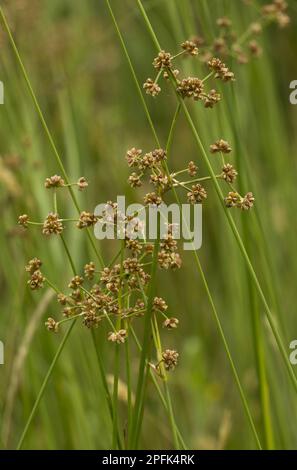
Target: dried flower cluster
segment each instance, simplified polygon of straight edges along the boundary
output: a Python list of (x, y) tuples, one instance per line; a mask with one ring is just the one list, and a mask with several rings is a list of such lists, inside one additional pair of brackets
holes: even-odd
[[(154, 249), (154, 245), (144, 239), (137, 239), (132, 235), (141, 230), (140, 221), (136, 214), (131, 216), (122, 215), (116, 203), (108, 201), (105, 209), (99, 217), (85, 210), (80, 213), (79, 218), (67, 219), (61, 218), (56, 212), (52, 212), (47, 215), (44, 222), (32, 222), (26, 214), (19, 217), (19, 223), (25, 227), (37, 225), (41, 226), (43, 235), (61, 235), (65, 225), (74, 221), (79, 229), (92, 226), (96, 223), (113, 226), (119, 221), (123, 223), (124, 237), (124, 245), (121, 263), (98, 269), (93, 261), (89, 261), (84, 267), (81, 273), (75, 274), (61, 291), (40, 271), (42, 263), (38, 258), (34, 258), (29, 261), (25, 269), (29, 276), (28, 284), (32, 290), (40, 289), (46, 284), (56, 291), (58, 303), (61, 307), (61, 319), (49, 315), (45, 323), (47, 329), (57, 334), (64, 323), (73, 319), (81, 318), (82, 324), (88, 328), (97, 328), (102, 321), (106, 322), (109, 329), (107, 337), (108, 341), (119, 344), (123, 343), (128, 339), (130, 326), (133, 320), (143, 317), (147, 309), (145, 296), (150, 280), (150, 269)], [(145, 197), (147, 205), (162, 203), (162, 197), (157, 195), (168, 185), (162, 179), (160, 172), (166, 159), (166, 152), (162, 149), (156, 149), (146, 154), (140, 150), (133, 148), (127, 152), (126, 157), (129, 166), (136, 168), (141, 172), (138, 176), (135, 172), (129, 180), (132, 187), (137, 187), (141, 179), (148, 169), (151, 173), (152, 179), (151, 183), (157, 188), (157, 192), (149, 194)], [(181, 267), (181, 259), (177, 251), (177, 243), (173, 237), (171, 227), (168, 227), (168, 234), (160, 243), (158, 256), (159, 268), (174, 269)], [(156, 296), (153, 300), (153, 316), (160, 317), (162, 326), (169, 330), (177, 329), (179, 321), (174, 317), (167, 317), (166, 312), (168, 307), (164, 299)], [(168, 350), (162, 353), (165, 370), (172, 370), (177, 363), (178, 353), (170, 359)], [(56, 175), (46, 179), (45, 188), (62, 188), (65, 184), (62, 178)], [(80, 190), (87, 186), (86, 180), (82, 176), (76, 184)], [(56, 193), (53, 205), (57, 208)], [(161, 370), (155, 366), (155, 370), (161, 374)]]
[(248, 210), (252, 208), (254, 204), (255, 199), (252, 193), (248, 192), (245, 196), (242, 196), (234, 189), (233, 184), (236, 179), (238, 175), (236, 170), (233, 165), (225, 161), (225, 155), (231, 153), (232, 149), (230, 145), (226, 140), (220, 139), (210, 146), (210, 152), (213, 154), (220, 154), (222, 161), (222, 168), (221, 172), (218, 176), (218, 178), (223, 180), (229, 185), (231, 190), (225, 198), (225, 203), (227, 208), (235, 207), (239, 208), (243, 210)]

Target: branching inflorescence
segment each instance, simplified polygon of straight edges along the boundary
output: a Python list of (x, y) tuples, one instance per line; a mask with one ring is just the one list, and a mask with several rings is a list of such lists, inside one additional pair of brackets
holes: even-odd
[[(81, 318), (83, 325), (89, 328), (97, 328), (103, 321), (107, 323), (110, 330), (107, 338), (110, 342), (121, 344), (127, 340), (130, 326), (134, 320), (143, 317), (146, 311), (147, 290), (150, 280), (149, 270), (152, 263), (154, 245), (145, 239), (135, 238), (135, 233), (143, 229), (137, 212), (130, 217), (122, 213), (115, 202), (108, 201), (105, 209), (100, 216), (87, 211), (82, 211), (78, 218), (69, 219), (61, 218), (57, 212), (50, 212), (43, 222), (35, 222), (30, 220), (27, 214), (19, 216), (19, 224), (26, 228), (30, 226), (39, 226), (46, 237), (62, 235), (66, 224), (74, 223), (78, 229), (84, 229), (93, 226), (98, 223), (116, 228), (118, 220), (122, 222), (125, 234), (124, 239), (124, 250), (128, 255), (122, 257), (121, 263), (115, 264), (97, 270), (94, 260), (86, 263), (81, 274), (76, 274), (69, 280), (67, 292), (59, 289), (41, 272), (42, 262), (37, 258), (31, 259), (25, 268), (29, 276), (28, 285), (33, 290), (41, 289), (46, 284), (55, 290), (58, 302), (62, 308), (62, 319), (58, 320), (52, 317), (48, 318), (45, 324), (49, 331), (57, 333), (62, 325), (68, 321), (77, 318)], [(162, 149), (157, 149), (143, 156), (140, 150), (132, 149), (125, 154), (129, 166), (138, 166), (143, 173), (149, 168), (152, 172), (152, 176), (156, 177), (160, 176), (159, 166), (166, 157), (166, 152)], [(181, 258), (177, 251), (177, 243), (172, 234), (172, 227), (168, 223), (167, 234), (160, 244), (160, 250), (158, 254), (158, 265), (164, 269), (176, 269), (181, 267)], [(163, 327), (169, 330), (176, 329), (180, 321), (167, 313), (168, 307), (164, 299), (160, 297), (154, 297), (152, 310), (154, 315), (161, 319)], [(175, 350), (166, 349), (165, 351), (158, 351), (158, 363), (150, 365), (158, 374), (162, 375), (161, 363), (167, 371), (174, 369), (177, 364), (178, 354)], [(57, 211), (57, 192), (68, 186), (58, 174), (45, 179), (45, 188), (54, 190), (54, 206)], [(144, 199), (147, 208), (152, 205), (156, 206), (162, 201), (160, 188), (165, 189), (166, 184), (159, 181), (152, 183), (158, 185), (158, 192), (147, 194)], [(77, 186), (80, 191), (88, 186), (86, 179), (82, 177), (72, 186)], [(129, 177), (130, 184), (134, 187), (138, 187), (133, 178)]]
[[(183, 51), (173, 56), (169, 52), (161, 51), (153, 61), (153, 65), (158, 71), (155, 81), (148, 79), (143, 86), (147, 93), (154, 97), (160, 92), (162, 88), (157, 84), (162, 74), (167, 81), (170, 77), (175, 81), (176, 89), (183, 99), (188, 98), (204, 103), (205, 108), (211, 108), (221, 100), (221, 95), (214, 89), (205, 92), (205, 82), (212, 78), (227, 82), (235, 81), (234, 74), (221, 59), (214, 57), (210, 58), (207, 63), (210, 73), (203, 79), (196, 77), (190, 77), (178, 80), (179, 70), (173, 68), (173, 60), (185, 54), (195, 56), (199, 55), (199, 50), (193, 41), (188, 40), (181, 44)], [(198, 169), (193, 161), (189, 162), (187, 168), (174, 173), (168, 174), (168, 168), (157, 164), (161, 162), (154, 155), (162, 150), (156, 150), (142, 156), (142, 151), (134, 148), (128, 151), (127, 156), (129, 166), (138, 168), (139, 172), (133, 172), (129, 179), (132, 187), (141, 186), (144, 173), (147, 169), (154, 170), (150, 176), (150, 182), (156, 187), (157, 191), (146, 195), (145, 200), (157, 204), (161, 203), (163, 194), (174, 187), (183, 188), (187, 193), (187, 201), (192, 204), (201, 203), (207, 198), (207, 191), (201, 183), (211, 179), (211, 176), (203, 176), (187, 181), (182, 181), (176, 177), (186, 173), (192, 178), (197, 175)], [(221, 155), (221, 169), (216, 178), (227, 183), (230, 189), (224, 200), (227, 208), (236, 207), (246, 211), (252, 208), (254, 203), (254, 195), (250, 192), (243, 196), (234, 188), (233, 184), (238, 174), (233, 165), (225, 161), (225, 156), (233, 150), (227, 141), (220, 139), (210, 146), (210, 153)]]

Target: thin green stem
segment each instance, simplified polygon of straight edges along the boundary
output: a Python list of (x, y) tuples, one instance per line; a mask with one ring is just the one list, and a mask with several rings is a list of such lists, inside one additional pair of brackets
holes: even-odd
[[(168, 404), (167, 406), (166, 400), (158, 383), (155, 375), (153, 371), (150, 369), (150, 376), (153, 383), (156, 389), (160, 399), (167, 413), (169, 413), (168, 408)], [(130, 325), (130, 330), (132, 333), (135, 342), (137, 347), (141, 352), (142, 348), (135, 332), (134, 328)], [(179, 440), (183, 449), (187, 449), (186, 445), (177, 426), (175, 422), (174, 423)]]
[[(133, 416), (132, 399), (132, 392), (131, 369), (131, 363), (130, 348), (130, 344), (129, 337), (125, 342), (125, 353), (126, 371), (127, 393), (127, 406), (128, 410), (127, 425), (127, 432), (126, 441), (128, 444), (130, 434)], [(126, 319), (124, 322), (124, 327), (128, 332), (129, 330), (129, 323)]]
[[(105, 368), (103, 362), (102, 357), (96, 343), (96, 339), (95, 332), (92, 328), (91, 332), (93, 340), (94, 347), (97, 358), (100, 371), (100, 374), (105, 394), (105, 396), (112, 421), (113, 421), (113, 409), (111, 396), (109, 391), (108, 384), (106, 378)], [(119, 449), (123, 448), (120, 437), (119, 433), (118, 432), (117, 440)]]
[(161, 146), (152, 120), (145, 100), (140, 86), (132, 64), (129, 54), (122, 36), (121, 32), (119, 28), (115, 17), (109, 0), (105, 0), (108, 9), (112, 19), (117, 34), (125, 55), (134, 81), (146, 115), (154, 137), (158, 147), (162, 147)]
[[(167, 405), (168, 413), (170, 421), (173, 434), (173, 440), (175, 445), (175, 449), (180, 449), (178, 437), (176, 429), (175, 420), (173, 409), (168, 383), (168, 378), (164, 367), (161, 374), (164, 375), (164, 379), (163, 383), (164, 385), (165, 397)], [(156, 338), (156, 345), (159, 352), (158, 361), (162, 361), (162, 348), (160, 335), (159, 333), (157, 320), (155, 314), (153, 320), (155, 334)]]
[(176, 126), (178, 117), (180, 113), (181, 108), (180, 104), (178, 104), (173, 118), (171, 124), (167, 141), (166, 150), (167, 156), (167, 160), (170, 153), (171, 148), (173, 140), (174, 133)]
[(56, 189), (54, 189), (53, 196), (54, 214), (55, 213), (57, 214), (58, 213), (57, 204), (57, 193)]
[(117, 444), (118, 422), (118, 388), (119, 374), (120, 358), (119, 353), (120, 353), (119, 349), (120, 345), (116, 343), (115, 347), (115, 351), (114, 370), (113, 375), (114, 373), (113, 390), (113, 398), (112, 402), (113, 412), (113, 422), (112, 443), (112, 449), (117, 449)]
[[(118, 431), (118, 386), (119, 378), (120, 356), (120, 348), (119, 344), (116, 344), (115, 347), (114, 373), (113, 392), (113, 423), (112, 444), (112, 448), (114, 449), (118, 448), (116, 446), (117, 439), (116, 439)], [(122, 281), (120, 284), (118, 295), (118, 299), (119, 315), (116, 321), (116, 328), (118, 331), (121, 327), (121, 315), (123, 307), (122, 302)], [(123, 240), (121, 243), (120, 276), (120, 280), (123, 275), (123, 271), (124, 251), (125, 243)]]
[(71, 255), (69, 250), (67, 244), (63, 235), (60, 235), (61, 241), (62, 239), (63, 246), (67, 255), (69, 262), (71, 266), (72, 271), (74, 276), (76, 275), (76, 271), (75, 267), (74, 262)]
[(60, 293), (59, 289), (50, 281), (46, 278), (45, 281), (58, 295)]

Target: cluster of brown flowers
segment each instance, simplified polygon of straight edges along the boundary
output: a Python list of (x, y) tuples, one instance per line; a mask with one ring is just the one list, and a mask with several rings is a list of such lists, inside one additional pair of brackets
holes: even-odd
[[(69, 292), (57, 294), (57, 301), (62, 307), (62, 319), (58, 320), (50, 317), (46, 320), (45, 325), (49, 331), (57, 333), (64, 322), (77, 318), (81, 318), (83, 324), (88, 328), (97, 328), (103, 320), (113, 329), (108, 334), (107, 339), (111, 342), (121, 344), (125, 342), (128, 337), (130, 323), (135, 319), (142, 317), (146, 310), (142, 295), (142, 290), (148, 283), (151, 277), (145, 270), (146, 263), (142, 263), (139, 258), (125, 258), (122, 265), (117, 263), (111, 267), (106, 267), (101, 270), (96, 271), (95, 263), (91, 261), (84, 266), (84, 275), (76, 275), (70, 279), (68, 284)], [(162, 323), (163, 327), (169, 330), (177, 328), (179, 322), (177, 318), (167, 316), (166, 311), (168, 307), (164, 299), (156, 296), (153, 301), (153, 313), (165, 317)], [(41, 288), (46, 279), (39, 270), (42, 263), (35, 257), (27, 263), (26, 270), (31, 276), (29, 283), (32, 289)], [(166, 350), (162, 354), (165, 370), (173, 370), (177, 363), (178, 355), (177, 351)], [(119, 292), (124, 292), (123, 296), (134, 300), (121, 309), (118, 302)], [(116, 329), (117, 319), (125, 320), (125, 328)]]
[[(149, 183), (154, 184), (156, 191), (145, 194), (144, 201), (146, 205), (160, 206), (166, 193), (174, 187), (178, 187), (186, 191), (187, 201), (191, 204), (203, 203), (207, 198), (208, 194), (202, 182), (210, 180), (211, 176), (194, 178), (199, 170), (193, 161), (188, 162), (187, 168), (174, 173), (169, 173), (168, 167), (165, 163), (166, 157), (166, 153), (163, 149), (158, 149), (143, 155), (142, 150), (133, 148), (126, 152), (126, 159), (129, 166), (138, 169), (138, 173), (133, 172), (128, 180), (132, 187), (141, 186), (147, 169), (151, 172), (149, 179)], [(225, 203), (228, 208), (235, 207), (247, 210), (253, 207), (254, 201), (254, 195), (249, 191), (245, 196), (241, 196), (234, 188), (233, 185), (238, 175), (237, 171), (231, 163), (225, 161), (225, 155), (230, 154), (233, 150), (227, 141), (221, 139), (210, 145), (210, 151), (213, 155), (217, 153), (221, 155), (222, 163), (221, 172), (216, 176), (218, 180), (223, 180), (229, 185), (231, 190), (225, 199)], [(172, 236), (172, 232), (169, 231), (166, 239), (172, 243), (162, 243), (163, 248), (158, 257), (160, 266), (166, 269), (171, 268), (179, 268), (181, 264), (180, 256), (176, 252), (176, 242)], [(134, 253), (141, 252), (141, 245), (134, 240), (127, 240), (127, 245)], [(184, 173), (188, 173), (192, 180), (188, 181), (181, 181), (177, 177)]]
[[(144, 294), (150, 281), (150, 269), (154, 249), (154, 245), (145, 239), (141, 238), (135, 238), (135, 232), (141, 231), (141, 224), (137, 213), (127, 216), (121, 213), (116, 203), (108, 201), (102, 213), (98, 216), (86, 211), (81, 212), (78, 219), (63, 219), (55, 212), (49, 213), (44, 222), (32, 222), (26, 214), (19, 217), (19, 223), (24, 226), (37, 225), (42, 227), (42, 232), (46, 235), (61, 234), (66, 223), (74, 221), (79, 229), (92, 226), (98, 223), (115, 226), (119, 221), (123, 224), (124, 241), (124, 251), (120, 263), (114, 263), (101, 269), (96, 269), (95, 261), (90, 261), (84, 266), (82, 273), (74, 275), (67, 283), (67, 288), (60, 291), (40, 270), (42, 263), (38, 258), (34, 258), (29, 261), (25, 268), (30, 277), (27, 283), (33, 291), (39, 289), (46, 284), (57, 292), (57, 301), (61, 308), (61, 319), (50, 315), (45, 323), (48, 330), (57, 334), (65, 322), (75, 319), (81, 319), (83, 325), (89, 328), (97, 328), (102, 321), (108, 324), (109, 332), (107, 336), (108, 341), (119, 344), (125, 343), (129, 335), (129, 328), (132, 321), (143, 316), (147, 309)], [(129, 166), (137, 168), (140, 174), (130, 179), (130, 184), (134, 187), (138, 186), (137, 178), (141, 179), (146, 171), (150, 169), (152, 181), (159, 193), (164, 186), (164, 182), (160, 176), (160, 172), (166, 159), (166, 152), (162, 149), (156, 149), (146, 154), (135, 148), (128, 151), (126, 156)], [(181, 267), (181, 259), (177, 251), (177, 244), (172, 235), (171, 227), (168, 227), (168, 234), (160, 243), (160, 250), (158, 255), (159, 267), (167, 269), (172, 269)], [(166, 311), (168, 307), (164, 299), (156, 296), (153, 300), (153, 315), (161, 318), (162, 326), (170, 331), (178, 327), (178, 318), (167, 316)], [(66, 185), (60, 176), (55, 175), (46, 179), (45, 187), (57, 189)], [(176, 364), (178, 355), (170, 359), (168, 350), (162, 353), (165, 370), (172, 370)], [(157, 193), (146, 196), (147, 204), (158, 204)], [(80, 178), (76, 184), (79, 188), (86, 187), (87, 183), (84, 178)], [(57, 207), (56, 193), (54, 199), (55, 210)], [(132, 254), (127, 255), (126, 250)], [(155, 366), (156, 372), (160, 370)]]
[(36, 290), (42, 288), (44, 284), (45, 278), (41, 272), (40, 269), (42, 262), (37, 258), (33, 258), (33, 259), (29, 261), (27, 265), (25, 267), (26, 272), (28, 272), (30, 276), (30, 278), (27, 283), (29, 283), (28, 284), (32, 290)]
[(270, 21), (274, 21), (282, 28), (287, 26), (290, 22), (290, 18), (286, 12), (288, 7), (288, 3), (284, 0), (275, 0), (270, 4), (264, 5), (262, 8), (262, 12), (263, 16), (268, 18)]
[[(247, 28), (242, 34), (238, 34), (233, 27), (231, 19), (227, 17), (221, 17), (216, 20), (216, 24), (218, 29), (218, 36), (209, 44), (202, 36), (194, 36), (189, 40), (197, 46), (200, 52), (199, 57), (201, 61), (207, 64), (213, 57), (218, 55), (225, 58), (232, 57), (236, 59), (239, 64), (246, 64), (253, 58), (257, 58), (261, 56), (263, 51), (258, 39), (265, 27), (271, 23), (275, 23), (281, 28), (287, 27), (290, 22), (290, 18), (287, 13), (288, 3), (284, 0), (275, 0), (263, 6), (257, 18), (249, 24)], [(250, 0), (246, 0), (247, 5)]]
[(63, 226), (62, 221), (56, 213), (49, 213), (46, 218), (43, 224), (42, 232), (43, 234), (48, 236), (53, 234), (57, 234), (58, 235), (62, 233), (64, 227)]
[[(166, 349), (162, 354), (162, 361), (160, 361), (164, 363), (165, 368), (167, 371), (174, 370), (178, 362), (179, 355), (177, 351)], [(160, 364), (159, 362), (158, 367)]]
[(166, 151), (160, 148), (144, 154), (141, 149), (132, 148), (126, 152), (126, 159), (129, 166), (135, 168), (139, 173), (133, 172), (128, 179), (129, 184), (134, 188), (142, 185), (143, 179), (149, 170), (150, 174), (149, 182), (155, 187), (155, 191), (146, 194), (144, 198), (145, 205), (154, 205), (159, 206), (162, 202), (162, 195), (172, 187), (172, 182), (169, 175), (167, 175), (164, 163), (166, 160)]
[[(46, 217), (43, 222), (34, 222), (30, 220), (28, 214), (23, 214), (19, 216), (18, 221), (19, 225), (23, 226), (24, 228), (28, 228), (29, 224), (42, 226), (42, 233), (47, 236), (55, 235), (59, 235), (63, 232), (64, 228), (63, 222), (68, 219), (60, 218), (58, 213), (54, 212), (50, 212)], [(88, 187), (88, 183), (85, 177), (80, 177), (76, 183), (69, 184), (65, 184), (64, 180), (61, 176), (57, 175), (52, 175), (54, 176), (47, 177), (44, 184), (45, 188), (50, 189), (55, 189), (70, 186), (77, 186), (80, 191), (81, 191)], [(94, 226), (99, 219), (92, 213), (84, 211), (80, 214), (78, 219), (73, 219), (76, 223), (77, 228), (81, 229), (89, 227)]]
[[(91, 261), (84, 266), (84, 275), (75, 275), (69, 281), (68, 286), (69, 292), (57, 294), (57, 301), (62, 307), (62, 320), (57, 320), (49, 316), (45, 324), (49, 331), (58, 332), (61, 324), (70, 319), (81, 317), (84, 325), (88, 328), (96, 328), (102, 320), (106, 320), (113, 329), (108, 335), (108, 340), (112, 342), (123, 343), (128, 335), (128, 331), (124, 329), (115, 330), (113, 319), (121, 318), (130, 322), (135, 318), (142, 317), (146, 309), (141, 290), (150, 282), (150, 276), (145, 270), (146, 263), (142, 263), (139, 258), (129, 258), (123, 259), (123, 264), (116, 264), (111, 267), (106, 267), (101, 270), (96, 271), (95, 263)], [(38, 258), (32, 258), (25, 267), (30, 276), (28, 283), (32, 290), (42, 288), (45, 282), (52, 285), (43, 275), (40, 270), (42, 263)], [(155, 297), (153, 301), (153, 312), (165, 317), (162, 325), (169, 330), (177, 327), (179, 322), (177, 318), (171, 318), (166, 316), (167, 304), (161, 297)], [(119, 307), (118, 299), (120, 291), (135, 301), (124, 308)]]
[[(64, 228), (63, 221), (64, 223), (65, 219), (59, 217), (59, 214), (55, 212), (50, 212), (46, 217), (43, 222), (32, 222), (27, 214), (23, 214), (19, 216), (18, 221), (19, 225), (23, 226), (24, 228), (28, 228), (29, 225), (38, 225), (42, 227), (42, 233), (47, 236), (55, 235), (59, 235), (63, 232)], [(69, 186), (77, 186), (80, 191), (84, 190), (88, 185), (86, 178), (80, 177), (76, 183), (69, 184), (65, 184), (64, 180), (61, 176), (57, 175), (52, 175), (54, 176), (47, 177), (44, 184), (45, 188), (52, 189), (56, 192), (57, 189)], [(81, 229), (87, 227), (94, 225), (98, 221), (95, 215), (85, 211), (83, 211), (80, 215), (78, 220), (74, 219), (77, 223), (77, 227)]]
[(233, 165), (225, 161), (225, 155), (231, 153), (232, 149), (228, 142), (222, 139), (220, 139), (210, 146), (210, 152), (214, 154), (219, 153), (222, 159), (222, 168), (221, 172), (218, 176), (218, 178), (222, 179), (229, 185), (231, 190), (228, 194), (225, 199), (225, 203), (227, 208), (235, 207), (239, 208), (243, 210), (248, 210), (252, 208), (254, 204), (255, 199), (252, 193), (248, 192), (245, 196), (241, 196), (233, 187), (233, 184), (236, 179), (238, 174), (236, 170)]
[(215, 89), (205, 90), (205, 82), (213, 75), (224, 82), (235, 81), (234, 73), (230, 71), (226, 65), (220, 59), (213, 56), (208, 59), (208, 67), (213, 72), (203, 79), (196, 77), (188, 77), (181, 80), (177, 78), (179, 74), (179, 70), (173, 68), (173, 61), (181, 55), (195, 56), (199, 55), (199, 48), (197, 42), (191, 40), (187, 40), (181, 44), (182, 51), (174, 56), (168, 52), (161, 50), (153, 62), (153, 67), (158, 70), (155, 80), (148, 78), (143, 85), (144, 90), (154, 98), (161, 92), (161, 88), (158, 82), (162, 74), (166, 80), (172, 78), (175, 82), (178, 93), (184, 98), (190, 98), (196, 101), (201, 100), (206, 108), (211, 108), (221, 100), (221, 96)]

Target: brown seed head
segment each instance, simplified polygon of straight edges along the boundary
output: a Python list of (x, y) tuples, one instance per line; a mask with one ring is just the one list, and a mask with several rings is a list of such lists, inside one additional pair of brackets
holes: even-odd
[(144, 201), (145, 205), (149, 205), (158, 206), (162, 203), (162, 198), (155, 193), (156, 192), (150, 192), (152, 193), (147, 193), (144, 198)]
[(118, 344), (124, 343), (127, 337), (127, 331), (123, 329), (122, 329), (117, 332), (110, 332), (108, 335), (108, 340), (112, 342), (116, 342)]
[(32, 290), (36, 290), (42, 288), (45, 280), (45, 278), (40, 271), (41, 270), (36, 270), (31, 276), (31, 277), (28, 282), (27, 282), (30, 287)]
[(261, 47), (258, 43), (257, 41), (253, 40), (249, 42), (249, 49), (251, 53), (254, 57), (260, 57), (263, 51)]
[(215, 78), (221, 79), (221, 80), (226, 82), (229, 81), (233, 81), (235, 80), (234, 73), (230, 71), (228, 67), (218, 58), (212, 58), (212, 59), (208, 61), (208, 64), (209, 68), (215, 72)]
[(67, 303), (67, 296), (61, 293), (60, 292), (57, 296), (57, 298), (58, 302), (62, 305), (66, 305)]
[(220, 139), (210, 146), (210, 152), (213, 153), (221, 152), (225, 154), (231, 153), (232, 149), (228, 142), (222, 139)]
[(25, 228), (27, 228), (28, 227), (29, 217), (27, 214), (23, 214), (18, 217), (18, 224), (24, 227)]
[(175, 252), (169, 252), (163, 249), (158, 253), (158, 262), (159, 266), (163, 269), (178, 269), (182, 266), (182, 262), (181, 258), (179, 254)]
[(262, 31), (262, 27), (261, 23), (257, 22), (255, 22), (250, 25), (250, 29), (253, 34), (260, 34)]
[(76, 225), (79, 229), (81, 229), (95, 225), (97, 223), (98, 219), (93, 213), (89, 213), (89, 212), (84, 211), (80, 213), (79, 219)]
[(153, 301), (153, 309), (156, 310), (161, 310), (159, 311), (164, 312), (166, 311), (168, 307), (165, 301), (165, 300), (160, 297), (155, 297)]
[(227, 17), (221, 17), (216, 20), (216, 22), (218, 26), (223, 28), (227, 28), (231, 27), (232, 23), (232, 21)]
[(162, 69), (163, 68), (171, 68), (172, 64), (172, 57), (170, 53), (163, 50), (159, 52), (158, 56), (154, 59), (153, 64), (154, 67), (158, 70)]
[(239, 205), (239, 207), (243, 210), (250, 210), (254, 205), (254, 203), (255, 199), (252, 192), (248, 192), (242, 199)]
[(47, 236), (54, 234), (58, 234), (57, 235), (61, 234), (64, 228), (62, 223), (60, 219), (59, 218), (58, 214), (53, 213), (49, 213), (44, 222), (43, 225), (42, 233)]
[(181, 44), (182, 49), (184, 49), (188, 54), (192, 56), (196, 56), (199, 54), (199, 50), (197, 46), (194, 41), (188, 40)]
[(230, 191), (225, 199), (225, 203), (226, 207), (230, 208), (233, 207), (238, 206), (239, 202), (240, 204), (241, 199), (240, 195), (236, 192), (232, 191), (231, 193)]
[(154, 81), (150, 78), (149, 77), (143, 85), (143, 87), (146, 92), (146, 94), (148, 94), (154, 97), (158, 95), (161, 91), (161, 87)]
[(132, 167), (137, 166), (140, 160), (140, 157), (142, 153), (142, 151), (141, 149), (137, 149), (134, 147), (132, 148), (126, 152), (126, 159), (128, 163), (129, 166)]
[(40, 268), (42, 264), (41, 260), (35, 257), (36, 258), (31, 259), (25, 267), (26, 272), (32, 274)]
[(189, 77), (185, 79), (182, 79), (184, 80), (178, 82), (177, 90), (181, 95), (183, 98), (188, 97), (188, 98), (192, 98), (196, 101), (200, 99), (202, 99), (203, 89), (204, 91), (204, 86), (203, 82), (199, 78), (193, 77)]
[(191, 191), (187, 193), (187, 198), (189, 203), (193, 204), (197, 203), (201, 203), (203, 200), (207, 198), (207, 193), (205, 189), (201, 184), (197, 183), (198, 184), (193, 185)]
[(129, 177), (128, 180), (129, 183), (132, 188), (140, 187), (142, 185), (141, 178), (137, 173), (133, 172)]
[(88, 187), (88, 183), (86, 179), (87, 178), (81, 177), (80, 177), (77, 183), (78, 189), (81, 191)]
[(55, 333), (58, 332), (59, 326), (58, 322), (56, 322), (53, 318), (49, 317), (45, 323), (45, 325), (48, 331), (55, 332)]
[(162, 353), (162, 359), (164, 363), (165, 368), (167, 371), (174, 370), (178, 362), (179, 355), (177, 351), (168, 349), (163, 352)]
[(228, 163), (224, 165), (222, 171), (222, 176), (224, 180), (228, 183), (233, 183), (235, 180), (238, 174), (234, 167), (230, 164)]
[[(176, 79), (179, 74), (180, 73), (178, 69), (173, 69), (175, 70), (171, 70), (171, 73)], [(170, 75), (166, 69), (163, 73), (163, 78), (167, 80), (169, 80), (170, 76)]]
[(197, 174), (198, 168), (193, 161), (190, 161), (188, 165), (188, 174), (192, 177), (193, 177)]
[(91, 262), (85, 265), (84, 268), (84, 274), (87, 279), (92, 280), (94, 278), (95, 270), (95, 266), (94, 262), (91, 261)]
[(217, 91), (213, 89), (203, 98), (204, 100), (204, 104), (205, 108), (213, 108), (215, 104), (216, 104), (221, 100), (221, 96)]
[(172, 329), (176, 329), (179, 323), (179, 320), (177, 318), (171, 317), (172, 318), (167, 318), (163, 323), (163, 327), (171, 330)]
[(75, 275), (71, 280), (68, 286), (68, 287), (72, 289), (76, 289), (83, 284), (84, 280), (81, 276)]

